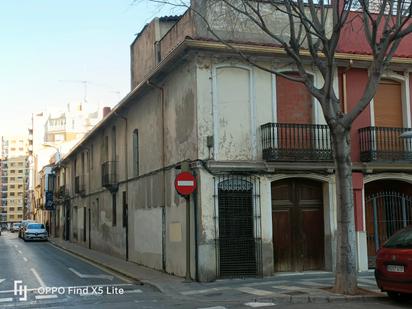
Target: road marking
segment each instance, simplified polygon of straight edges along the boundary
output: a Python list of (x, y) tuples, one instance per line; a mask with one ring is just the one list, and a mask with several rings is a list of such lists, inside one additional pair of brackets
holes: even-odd
[(213, 307), (207, 307), (197, 308), (200, 309), (226, 309), (226, 307), (222, 306), (215, 306)]
[(21, 254), (22, 254), (22, 251), (20, 250), (16, 250)]
[(142, 293), (142, 290), (138, 289), (134, 290), (125, 290), (124, 292), (125, 294), (136, 293)]
[(70, 268), (69, 269), (69, 270), (76, 274), (78, 277), (83, 278), (93, 278), (102, 279), (113, 280), (113, 276), (102, 274), (96, 275), (92, 275), (82, 274), (75, 270), (76, 269)]
[(326, 287), (331, 286), (325, 283), (321, 283), (315, 282), (305, 281), (307, 282), (299, 282), (299, 284), (300, 284), (311, 287), (318, 287), (323, 288), (321, 287)]
[(52, 243), (53, 242), (48, 242), (48, 245), (62, 252), (86, 263), (94, 267), (95, 268), (99, 269), (106, 273), (112, 274), (115, 277), (129, 284), (134, 284), (136, 280), (132, 280), (124, 275), (122, 275), (118, 273), (116, 273), (105, 267), (92, 262), (92, 261), (85, 258), (81, 256), (75, 254), (71, 252), (67, 249), (63, 249), (63, 247), (59, 247), (59, 246)]
[(274, 306), (277, 304), (270, 302), (266, 303), (262, 302), (247, 302), (249, 303), (245, 303), (244, 305), (255, 308), (261, 307), (265, 307)]
[(264, 296), (273, 295), (274, 293), (270, 291), (256, 289), (254, 288), (248, 287), (244, 286), (246, 287), (240, 287), (236, 289), (242, 292), (259, 296)]
[(309, 288), (293, 286), (280, 285), (276, 285), (274, 286), (273, 287), (273, 288), (285, 290), (294, 291), (305, 291), (312, 290)]
[(7, 279), (0, 279), (0, 283), (1, 283)]
[(359, 278), (358, 281), (359, 282), (360, 280), (360, 282), (369, 284), (376, 285), (376, 281), (372, 279)]
[(24, 261), (27, 262), (28, 262), (28, 259), (25, 257), (23, 257)]
[(93, 296), (102, 296), (102, 294), (92, 293), (81, 293), (77, 295), (84, 297)]
[(46, 287), (45, 283), (44, 282), (34, 268), (29, 269), (31, 270), (39, 283), (41, 287)]
[(16, 248), (19, 246), (15, 245), (13, 246)]
[(229, 287), (222, 287), (218, 288), (213, 288), (198, 290), (194, 290), (186, 291), (179, 293), (182, 295), (190, 295), (203, 294), (211, 292), (221, 291), (223, 290), (232, 289)]
[(51, 295), (37, 295), (34, 297), (38, 300), (43, 299), (53, 299), (58, 298), (58, 296), (53, 294)]
[(0, 298), (0, 303), (3, 302), (10, 302), (14, 299), (12, 298)]

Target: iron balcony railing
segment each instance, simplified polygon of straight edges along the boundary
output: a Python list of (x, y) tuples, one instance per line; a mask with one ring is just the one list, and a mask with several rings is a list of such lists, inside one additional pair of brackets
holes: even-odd
[(331, 143), (330, 131), (327, 125), (311, 124), (297, 124), (275, 123), (267, 123), (261, 126), (261, 135), (263, 155), (263, 159), (267, 161), (332, 161), (333, 157)]
[(359, 129), (360, 149), (360, 159), (362, 162), (383, 161), (412, 161), (412, 138), (401, 138), (401, 134), (408, 131), (412, 131), (412, 129), (408, 128), (378, 127), (367, 127)]
[(118, 184), (118, 171), (117, 164), (118, 166), (118, 161), (107, 161), (103, 163), (102, 164), (102, 174), (101, 172), (102, 180), (102, 186), (107, 188), (110, 190), (117, 188)]

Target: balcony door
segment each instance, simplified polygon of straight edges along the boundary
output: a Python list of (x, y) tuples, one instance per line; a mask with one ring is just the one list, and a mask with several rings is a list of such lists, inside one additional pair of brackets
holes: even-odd
[(375, 145), (372, 145), (375, 150), (382, 155), (386, 153), (394, 159), (402, 159), (402, 154), (404, 151), (404, 143), (405, 141), (399, 138), (400, 132), (399, 130), (389, 129), (390, 128), (403, 128), (402, 97), (402, 91), (400, 83), (390, 80), (383, 80), (379, 85), (374, 100), (374, 113), (375, 127), (377, 127), (374, 138)]
[(304, 179), (289, 179), (278, 181), (272, 183), (272, 212), (274, 263), (274, 268), (276, 272), (289, 271), (294, 271), (317, 270), (324, 269), (324, 229), (323, 206), (323, 196), (322, 183), (316, 181)]
[(389, 80), (382, 80), (378, 87), (376, 94), (374, 98), (374, 117), (376, 127), (392, 127), (399, 128), (403, 127), (402, 110), (401, 84), (397, 82)]
[(312, 97), (304, 84), (292, 81), (278, 75), (276, 78), (277, 112), (277, 123), (298, 124), (312, 124)]
[(283, 77), (277, 76), (276, 79), (277, 122), (279, 123), (276, 134), (277, 138), (276, 142), (280, 155), (285, 158), (289, 157), (295, 159), (293, 155), (297, 152), (301, 153), (301, 157), (305, 156), (305, 152), (316, 147), (316, 145), (313, 145), (316, 134), (311, 126), (312, 122), (312, 96), (303, 84), (289, 80)]

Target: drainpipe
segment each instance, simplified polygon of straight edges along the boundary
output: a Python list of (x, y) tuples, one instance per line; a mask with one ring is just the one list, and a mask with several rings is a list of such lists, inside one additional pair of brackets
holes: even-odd
[(348, 67), (343, 71), (342, 81), (343, 85), (342, 84), (343, 102), (343, 112), (346, 114), (348, 110), (347, 101), (347, 75), (346, 77), (347, 72), (351, 69), (353, 64), (353, 60), (351, 59), (350, 59)]
[[(161, 159), (162, 163), (163, 185), (163, 200), (162, 217), (165, 218), (166, 196), (166, 188), (165, 165), (165, 105), (164, 92), (164, 88), (157, 85), (148, 80), (147, 85), (152, 88), (156, 89), (160, 91), (161, 99), (161, 112), (162, 134), (162, 157)], [(166, 269), (165, 246), (165, 232), (166, 226), (165, 228), (166, 223), (164, 222), (167, 220), (162, 220), (162, 267), (164, 272)]]
[(195, 281), (199, 281), (199, 273), (198, 269), (199, 263), (198, 258), (199, 254), (198, 245), (198, 197), (199, 195), (197, 193), (200, 187), (200, 183), (198, 178), (197, 177), (197, 171), (193, 169), (193, 175), (197, 180), (197, 188), (194, 192), (193, 194), (194, 214), (194, 236), (195, 256)]
[[(126, 262), (129, 258), (129, 246), (128, 241), (129, 243), (128, 230), (128, 212), (129, 214), (128, 207), (128, 196), (129, 186), (128, 165), (128, 145), (127, 141), (128, 125), (128, 118), (116, 112), (114, 112), (115, 115), (123, 119), (125, 123), (124, 137), (125, 153), (124, 157), (125, 165), (125, 170), (126, 190), (126, 205), (122, 205), (122, 207), (126, 206), (127, 208), (126, 229), (125, 237), (127, 238), (125, 239), (126, 245), (126, 250), (125, 254)], [(122, 211), (122, 217), (123, 215), (123, 209)]]

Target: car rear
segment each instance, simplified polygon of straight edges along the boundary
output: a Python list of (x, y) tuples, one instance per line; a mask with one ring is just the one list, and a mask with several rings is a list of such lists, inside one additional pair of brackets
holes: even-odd
[(18, 232), (21, 225), (20, 223), (14, 223), (11, 228), (11, 232)]
[(394, 293), (407, 294), (412, 294), (412, 228), (407, 228), (397, 233), (392, 237), (385, 244), (377, 253), (376, 262), (375, 275), (378, 287), (383, 291), (387, 292), (390, 296)]

